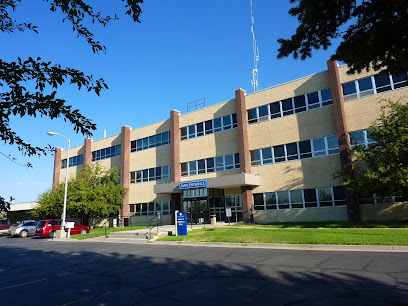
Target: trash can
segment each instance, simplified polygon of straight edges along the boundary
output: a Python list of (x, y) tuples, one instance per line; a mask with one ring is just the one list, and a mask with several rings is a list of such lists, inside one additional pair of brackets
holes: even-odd
[(216, 215), (212, 215), (210, 216), (211, 220), (211, 225), (215, 225), (216, 223)]

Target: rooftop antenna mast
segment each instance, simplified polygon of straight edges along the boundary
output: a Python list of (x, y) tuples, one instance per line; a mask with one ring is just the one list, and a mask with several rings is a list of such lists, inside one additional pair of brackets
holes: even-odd
[(254, 68), (252, 72), (252, 78), (253, 76), (251, 83), (255, 92), (257, 92), (259, 90), (258, 77), (258, 70), (257, 66), (259, 59), (259, 50), (257, 45), (255, 36), (254, 31), (254, 22), (252, 4), (253, 0), (250, 0), (251, 10), (251, 20), (252, 22), (251, 29), (253, 41), (253, 45), (254, 63)]

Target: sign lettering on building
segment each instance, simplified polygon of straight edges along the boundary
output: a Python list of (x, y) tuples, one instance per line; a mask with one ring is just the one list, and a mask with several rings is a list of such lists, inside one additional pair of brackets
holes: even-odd
[(204, 188), (208, 187), (208, 181), (206, 180), (201, 180), (197, 181), (185, 182), (179, 183), (179, 189), (182, 190), (189, 189), (200, 188)]

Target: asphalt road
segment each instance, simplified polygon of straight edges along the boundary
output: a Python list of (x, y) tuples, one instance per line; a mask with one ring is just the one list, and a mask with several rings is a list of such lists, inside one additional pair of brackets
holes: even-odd
[(65, 242), (46, 239), (0, 237), (0, 305), (188, 305), (374, 305), (408, 305), (408, 253), (323, 251), (204, 247), (190, 246), (73, 241)]

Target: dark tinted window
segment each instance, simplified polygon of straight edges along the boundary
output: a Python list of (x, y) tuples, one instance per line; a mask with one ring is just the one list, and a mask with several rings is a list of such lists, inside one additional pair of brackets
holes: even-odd
[(288, 99), (280, 101), (282, 102), (282, 106), (283, 116), (289, 115), (294, 113), (293, 112), (292, 99), (290, 98)]
[(380, 93), (386, 91), (391, 90), (390, 79), (388, 74), (384, 73), (382, 73), (374, 76), (377, 92), (378, 93)]
[(351, 82), (349, 82), (342, 85), (343, 89), (343, 95), (348, 95), (356, 93), (356, 91), (355, 82), (353, 81)]
[(276, 118), (281, 116), (280, 109), (280, 102), (274, 102), (276, 103), (272, 103), (268, 106), (270, 106), (270, 110), (271, 118)]
[(284, 145), (279, 145), (281, 146), (277, 146), (273, 147), (275, 160), (275, 163), (284, 162), (285, 160), (285, 158)]
[(305, 207), (317, 207), (317, 203), (316, 190), (314, 189), (305, 189), (304, 192), (305, 203)]
[(290, 160), (294, 160), (298, 159), (297, 143), (291, 143), (286, 145), (287, 155), (287, 159)]
[(206, 134), (210, 134), (213, 133), (212, 126), (212, 120), (209, 120), (205, 122), (205, 132)]
[(300, 158), (301, 159), (308, 158), (312, 157), (310, 141), (308, 139), (307, 141), (303, 141), (299, 142)]
[(294, 97), (295, 112), (297, 113), (301, 112), (306, 111), (306, 105), (305, 96), (303, 95), (299, 96)]

